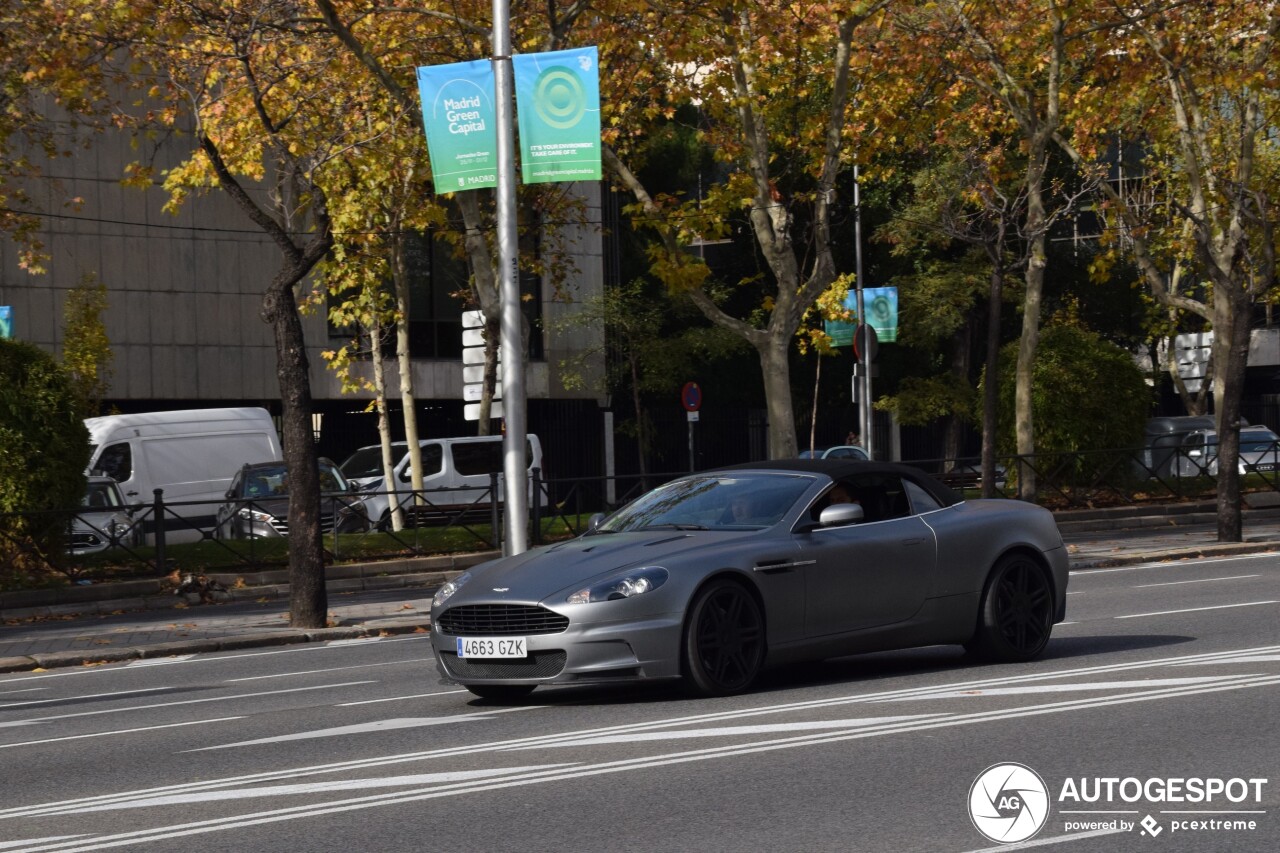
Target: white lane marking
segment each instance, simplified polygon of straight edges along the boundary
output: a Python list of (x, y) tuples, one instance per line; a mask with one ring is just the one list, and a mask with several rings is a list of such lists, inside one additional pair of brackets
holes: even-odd
[(162, 658), (150, 658), (133, 661), (126, 664), (127, 667), (132, 668), (169, 665), (186, 661), (196, 657), (194, 653), (189, 654), (175, 655)]
[(461, 689), (422, 694), (416, 694), (412, 695), (365, 700), (343, 703), (339, 703), (334, 707), (347, 707), (423, 698), (446, 695), (450, 695), (470, 692), (465, 689)]
[(169, 685), (156, 687), (76, 696), (50, 698), (0, 704), (0, 709), (61, 702), (71, 702), (89, 699), (96, 699), (139, 694), (144, 693), (153, 693), (159, 691), (172, 689)]
[(1191, 666), (1204, 666), (1208, 665), (1217, 666), (1234, 663), (1251, 663), (1280, 662), (1280, 655), (1256, 655), (1250, 656), (1217, 659), (1180, 664), (1175, 665), (1180, 667)]
[(283, 673), (276, 673), (258, 676), (226, 679), (224, 683), (234, 683), (304, 675), (309, 675), (341, 671), (352, 669), (366, 669), (376, 667), (415, 663), (432, 662), (434, 658), (411, 659), (326, 668), (302, 671), (295, 671)]
[(1273, 600), (1242, 603), (1175, 610), (1117, 616), (1112, 618), (1119, 619), (1126, 619), (1168, 615), (1243, 607), (1278, 604), (1280, 601)]
[(14, 748), (82, 739), (134, 733), (187, 726), (207, 724), (244, 719), (243, 716), (228, 717), (143, 727), (52, 738), (30, 741), (4, 744), (0, 744), (0, 749)]
[(1072, 569), (1070, 575), (1090, 575), (1154, 569), (1171, 569), (1192, 568), (1226, 562), (1232, 562), (1244, 560), (1265, 559), (1277, 560), (1277, 555), (1274, 551), (1265, 553), (1249, 554), (1192, 560), (1181, 560), (1165, 562), (1155, 562), (1132, 566), (1107, 568), (1085, 569)]
[[(326, 643), (307, 643), (291, 647), (266, 651), (231, 654), (211, 653), (196, 655), (189, 660), (179, 661), (183, 663), (212, 663), (275, 655), (308, 652), (326, 651), (334, 648)], [(51, 678), (57, 678), (118, 673), (129, 669), (128, 665), (118, 666), (110, 665), (81, 669), (68, 669), (56, 672), (38, 673), (10, 679), (9, 683), (18, 683)], [(384, 639), (384, 643), (408, 642), (429, 639), (430, 635), (425, 633)]]
[[(439, 788), (359, 797), (322, 804), (310, 804), (97, 837), (83, 846), (71, 846), (74, 842), (47, 845), (31, 851), (82, 851), (134, 846), (141, 842), (162, 840), (317, 816), (364, 810), (377, 806), (397, 805), (552, 782), (582, 779), (623, 772), (857, 740), (888, 734), (927, 730), (1101, 707), (1233, 689), (1280, 684), (1278, 677), (1230, 687), (1218, 686), (1155, 691), (1141, 695), (1132, 694), (1103, 700), (1073, 701), (1001, 711), (995, 711), (869, 730), (798, 736), (759, 743), (708, 748), (678, 753), (602, 762), (594, 765), (576, 765), (567, 770), (532, 771), (523, 775), (487, 782), (447, 784)], [(44, 811), (40, 814), (55, 814), (64, 812)]]
[[(974, 698), (992, 696), (1022, 695), (1084, 691), (1143, 689), (1224, 682), (1240, 679), (1264, 677), (1261, 673), (1244, 675), (1200, 677), (1064, 684), (1051, 684), (938, 692), (907, 697), (908, 701), (960, 698)], [(905, 701), (901, 699), (887, 699), (876, 702)]]
[(790, 732), (839, 729), (848, 730), (944, 716), (948, 714), (931, 714), (862, 718), (710, 728), (673, 730), (658, 732), (645, 732), (572, 739), (518, 748), (523, 750), (588, 746), (716, 737), (741, 736)]
[[(1035, 673), (917, 688), (909, 688), (743, 709), (714, 712), (556, 734), (535, 736), (455, 747), (449, 747), (276, 770), (60, 801), (37, 806), (23, 806), (0, 809), (0, 818), (49, 813), (83, 804), (174, 792), (219, 788), (252, 783), (384, 767), (389, 765), (511, 749), (532, 744), (554, 742), (568, 737), (639, 731), (780, 713), (788, 713), (869, 702), (888, 697), (908, 697), (947, 688), (958, 689), (1021, 683), (1038, 680), (1177, 665), (1199, 661), (1214, 661), (1251, 654), (1280, 653), (1280, 645), (1268, 646), (1070, 669), (1046, 673)], [(1056, 705), (1073, 706), (1080, 702), (1101, 702), (1096, 699), (1070, 700)], [(1159, 690), (1157, 695), (1182, 695), (1186, 690)], [(1230, 688), (1212, 687), (1197, 692), (1213, 692)], [(1121, 702), (1138, 701), (1129, 693)], [(995, 712), (985, 711), (976, 715), (984, 716)]]
[(80, 814), (95, 812), (220, 801), (373, 789), (385, 787), (402, 787), (446, 784), (573, 767), (573, 762), (515, 767), (443, 772), (378, 778), (365, 778), (341, 780), (173, 795), (90, 807), (71, 813)]
[(326, 645), (332, 647), (361, 645), (379, 642), (385, 638), (377, 636), (371, 637), (364, 637), (340, 639), (327, 641)]
[(1196, 579), (1172, 582), (1165, 582), (1150, 584), (1134, 585), (1133, 589), (1167, 586), (1230, 580), (1254, 578), (1261, 577), (1257, 574), (1222, 577)]
[(1031, 840), (1026, 842), (1007, 844), (970, 851), (967, 853), (997, 853), (1001, 851), (1018, 850), (1094, 838), (1122, 832), (1126, 830), (1114, 829), (1102, 829), (1091, 831)]
[(183, 752), (197, 752), (302, 740), (345, 736), (357, 734), (442, 725), (450, 725), (463, 722), (489, 721), (499, 714), (533, 709), (538, 706), (524, 706), (470, 714), (441, 717), (404, 718), (391, 719), (271, 737), (185, 750)]
[(1069, 591), (1065, 594), (1069, 596), (1074, 595), (1081, 595), (1086, 594), (1082, 591)]
[(299, 692), (339, 688), (378, 683), (377, 681), (359, 681), (330, 685), (322, 685), (236, 695), (185, 700), (124, 708), (102, 709), (9, 722), (0, 722), (0, 728), (18, 725), (72, 718), (168, 707), (220, 701), (229, 701)]
[(25, 693), (42, 691), (50, 689), (46, 687), (37, 687), (35, 688), (27, 688), (9, 691), (0, 691), (0, 695), (9, 695), (21, 693)]
[(75, 835), (65, 835), (15, 841), (8, 841), (0, 842), (0, 850), (5, 850), (12, 849), (28, 845), (49, 843), (53, 842), (79, 838), (84, 838), (86, 834), (79, 834)]

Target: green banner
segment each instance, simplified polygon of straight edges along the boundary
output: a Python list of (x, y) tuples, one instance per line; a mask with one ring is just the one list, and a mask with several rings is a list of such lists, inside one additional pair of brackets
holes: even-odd
[(0, 306), (0, 338), (7, 339), (12, 338), (12, 306)]
[(497, 186), (497, 138), (495, 116), (495, 86), (492, 65), (487, 59), (436, 66), (417, 67), (417, 75), (433, 179), (437, 193), (451, 192)]
[[(880, 287), (863, 289), (863, 299), (870, 325), (874, 328), (879, 342), (884, 343), (896, 342), (898, 321), (898, 295), (896, 287)], [(833, 346), (851, 346), (857, 323), (857, 299), (855, 290), (850, 290), (845, 300), (844, 307), (854, 315), (854, 323), (847, 323), (836, 321), (826, 321), (824, 327), (826, 334), (831, 337)]]
[(601, 179), (601, 165), (598, 55), (595, 47), (512, 56), (515, 84), (523, 182), (527, 184)]

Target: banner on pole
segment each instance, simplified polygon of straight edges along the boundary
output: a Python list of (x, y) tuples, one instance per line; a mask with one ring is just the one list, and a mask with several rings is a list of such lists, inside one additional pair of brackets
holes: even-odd
[(7, 339), (12, 338), (12, 322), (13, 318), (11, 306), (0, 306), (0, 338)]
[(495, 82), (491, 63), (485, 59), (444, 65), (417, 67), (417, 76), (433, 179), (437, 192), (452, 192), (497, 186), (497, 135), (495, 117)]
[[(863, 299), (869, 325), (875, 330), (879, 343), (896, 343), (898, 327), (898, 298), (897, 287), (863, 288)], [(854, 323), (846, 323), (838, 321), (827, 321), (824, 325), (825, 332), (832, 340), (832, 345), (838, 347), (852, 345), (854, 332), (860, 319), (857, 315), (857, 291), (850, 289), (843, 306), (853, 314)]]
[(512, 56), (522, 163), (522, 181), (527, 184), (601, 179), (601, 163), (598, 52), (594, 47)]

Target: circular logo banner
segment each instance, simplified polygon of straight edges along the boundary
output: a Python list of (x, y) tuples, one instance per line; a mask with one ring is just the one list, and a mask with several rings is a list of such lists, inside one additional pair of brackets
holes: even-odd
[(1049, 793), (1043, 780), (1033, 769), (1017, 763), (1002, 763), (991, 766), (975, 779), (969, 792), (968, 809), (975, 828), (988, 839), (1001, 843), (1017, 843), (1032, 838), (1046, 823), (1049, 812)]
[(534, 88), (536, 110), (540, 119), (550, 126), (559, 129), (572, 128), (581, 121), (588, 105), (587, 93), (578, 75), (570, 69), (563, 67), (549, 67), (539, 75)]

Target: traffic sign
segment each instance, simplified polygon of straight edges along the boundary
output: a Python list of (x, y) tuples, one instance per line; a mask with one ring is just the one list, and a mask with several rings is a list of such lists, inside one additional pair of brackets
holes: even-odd
[(878, 349), (878, 336), (874, 326), (860, 324), (856, 327), (853, 342), (853, 349), (855, 357), (861, 362), (869, 363), (875, 360)]
[(702, 392), (699, 385), (695, 382), (687, 382), (683, 387), (681, 393), (681, 402), (684, 408), (688, 412), (698, 412), (702, 403)]

